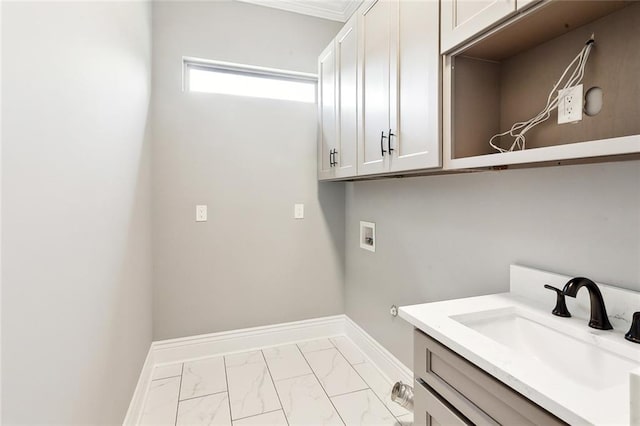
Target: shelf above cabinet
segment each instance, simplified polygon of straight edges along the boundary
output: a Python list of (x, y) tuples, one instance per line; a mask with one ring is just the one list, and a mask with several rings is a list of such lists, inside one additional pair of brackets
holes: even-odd
[(544, 147), (519, 151), (467, 157), (449, 160), (448, 170), (494, 168), (500, 168), (508, 166), (518, 166), (527, 165), (531, 166), (546, 165), (551, 162), (564, 164), (573, 160), (577, 163), (586, 162), (594, 162), (606, 160), (632, 160), (640, 158), (640, 135), (630, 136), (610, 139)]

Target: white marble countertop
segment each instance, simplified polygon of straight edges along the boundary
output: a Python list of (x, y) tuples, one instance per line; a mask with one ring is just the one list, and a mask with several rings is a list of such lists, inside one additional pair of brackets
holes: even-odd
[[(413, 325), (544, 408), (570, 424), (623, 425), (636, 424), (640, 407), (640, 355), (640, 345), (626, 341), (624, 337), (633, 308), (640, 310), (640, 293), (599, 284), (603, 295), (614, 330), (604, 331), (587, 327), (588, 309), (587, 289), (580, 290), (577, 300), (567, 298), (567, 304), (573, 318), (554, 317), (550, 312), (555, 304), (555, 293), (542, 289), (543, 284), (550, 284), (561, 288), (569, 277), (518, 266), (511, 266), (511, 292), (505, 293), (400, 307), (400, 316)], [(591, 371), (567, 373), (571, 368), (572, 354), (563, 347), (548, 348), (557, 363), (513, 350), (461, 323), (458, 319), (480, 312), (497, 310), (515, 310), (537, 322), (593, 346), (621, 356), (621, 361), (628, 370), (625, 377), (614, 379), (602, 374), (598, 377), (589, 376)], [(636, 392), (630, 399), (630, 387)]]

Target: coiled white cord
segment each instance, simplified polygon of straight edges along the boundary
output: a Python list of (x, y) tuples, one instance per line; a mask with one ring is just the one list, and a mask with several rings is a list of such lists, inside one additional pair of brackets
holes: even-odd
[[(581, 83), (584, 76), (585, 67), (594, 41), (594, 33), (579, 53), (572, 61), (566, 69), (549, 94), (545, 108), (535, 116), (527, 121), (517, 122), (508, 131), (494, 135), (488, 143), (499, 152), (510, 152), (516, 150), (524, 150), (526, 146), (526, 142), (525, 133), (537, 125), (549, 119), (552, 111), (557, 108), (559, 102), (558, 95), (558, 89), (569, 72), (573, 69), (562, 89), (566, 89), (572, 87)], [(515, 139), (511, 146), (507, 149), (501, 148), (494, 143), (494, 139), (509, 135)]]

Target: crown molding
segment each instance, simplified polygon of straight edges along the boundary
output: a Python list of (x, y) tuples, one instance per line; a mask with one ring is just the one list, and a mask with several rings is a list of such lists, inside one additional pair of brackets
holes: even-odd
[(326, 19), (341, 22), (346, 22), (361, 3), (361, 0), (326, 1), (327, 2), (304, 0), (235, 0), (238, 1), (263, 6)]
[(350, 0), (346, 2), (346, 6), (343, 12), (344, 20), (343, 22), (346, 22), (354, 13), (362, 3), (362, 0)]

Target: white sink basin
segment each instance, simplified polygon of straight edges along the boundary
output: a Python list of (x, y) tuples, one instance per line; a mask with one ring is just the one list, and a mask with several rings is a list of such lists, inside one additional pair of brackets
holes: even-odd
[(624, 334), (630, 327), (630, 315), (640, 307), (640, 292), (599, 284), (613, 330), (597, 330), (588, 327), (590, 312), (590, 300), (587, 290), (580, 291), (576, 298), (567, 298), (566, 304), (573, 317), (561, 318), (551, 314), (556, 296), (544, 287), (545, 283), (561, 289), (571, 277), (519, 266), (512, 265), (510, 271), (509, 293), (496, 294), (399, 307), (401, 317), (486, 372), (571, 425), (627, 425), (640, 426), (640, 345), (624, 340)]
[(557, 373), (559, 382), (567, 379), (595, 390), (601, 390), (628, 382), (629, 371), (639, 366), (638, 361), (620, 355), (544, 324), (542, 318), (537, 318), (532, 313), (516, 308), (504, 308), (493, 310), (476, 312), (468, 314), (453, 316), (451, 318), (502, 345), (517, 354), (531, 357), (545, 365)]

